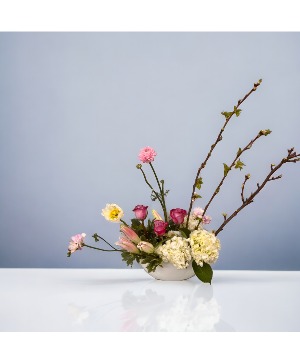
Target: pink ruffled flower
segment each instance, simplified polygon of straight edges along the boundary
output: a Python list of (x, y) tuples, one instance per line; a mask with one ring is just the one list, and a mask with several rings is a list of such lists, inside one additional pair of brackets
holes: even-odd
[(139, 253), (139, 250), (134, 243), (133, 243), (124, 237), (121, 237), (118, 242), (115, 243), (116, 245), (121, 247), (122, 249), (132, 253), (137, 254)]
[(203, 214), (204, 210), (202, 208), (198, 207), (197, 207), (193, 209), (193, 214), (196, 218), (197, 217), (201, 218)]
[(148, 213), (147, 208), (148, 210), (148, 206), (141, 205), (137, 205), (133, 210), (137, 219), (141, 220), (145, 220), (147, 216)]
[(183, 209), (177, 208), (175, 209), (170, 210), (170, 216), (174, 223), (177, 224), (182, 224), (184, 220), (184, 217), (187, 215), (187, 211)]
[(81, 250), (84, 244), (84, 239), (86, 236), (85, 232), (80, 234), (77, 234), (71, 237), (71, 239), (69, 243), (68, 250), (68, 254), (69, 256), (73, 253), (78, 250)]
[(202, 220), (201, 223), (205, 224), (209, 224), (211, 222), (212, 218), (210, 216), (206, 215), (203, 216), (203, 214), (204, 210), (202, 208), (198, 207), (197, 207), (193, 209), (193, 216), (199, 218), (203, 219)]
[(202, 219), (202, 223), (205, 224), (209, 224), (211, 222), (212, 218), (210, 216), (206, 215), (204, 215)]
[(154, 223), (154, 233), (155, 231), (156, 235), (161, 236), (165, 234), (167, 226), (168, 226), (168, 223), (160, 220), (155, 220)]
[(148, 146), (149, 147), (142, 148), (138, 156), (141, 162), (145, 163), (149, 163), (153, 162), (155, 157), (157, 154), (154, 149)]

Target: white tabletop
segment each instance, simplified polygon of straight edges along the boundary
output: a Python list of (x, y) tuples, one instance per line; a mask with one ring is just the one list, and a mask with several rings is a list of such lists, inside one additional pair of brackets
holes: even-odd
[(180, 282), (156, 281), (140, 269), (0, 269), (0, 331), (210, 331), (300, 331), (300, 272), (224, 271), (215, 271), (212, 286), (202, 283), (195, 278)]

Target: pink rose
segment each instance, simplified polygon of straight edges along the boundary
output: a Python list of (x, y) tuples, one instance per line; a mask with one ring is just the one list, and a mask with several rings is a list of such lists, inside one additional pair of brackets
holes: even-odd
[(148, 210), (148, 206), (141, 205), (137, 205), (133, 210), (137, 219), (141, 220), (145, 220), (147, 216), (148, 213), (147, 208)]
[(182, 224), (184, 220), (184, 218), (187, 214), (187, 211), (183, 209), (177, 208), (176, 209), (172, 209), (170, 212), (170, 216), (174, 223), (177, 224)]
[(148, 146), (149, 147), (142, 148), (138, 156), (141, 162), (145, 163), (149, 163), (154, 161), (154, 158), (157, 154), (154, 149)]
[(161, 236), (165, 234), (167, 226), (168, 226), (168, 223), (160, 220), (155, 220), (154, 223), (154, 233), (155, 231), (156, 235)]

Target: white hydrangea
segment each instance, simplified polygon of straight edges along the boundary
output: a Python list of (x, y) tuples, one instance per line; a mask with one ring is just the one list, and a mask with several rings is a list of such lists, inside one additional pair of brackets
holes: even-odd
[(156, 253), (161, 257), (164, 262), (169, 262), (174, 265), (178, 269), (184, 269), (188, 266), (191, 259), (191, 252), (189, 244), (187, 239), (178, 236), (174, 236), (163, 245), (159, 246), (156, 250)]
[(173, 238), (175, 236), (182, 236), (182, 233), (179, 231), (175, 231), (171, 230), (169, 231), (168, 231), (166, 235), (168, 236), (166, 237)]
[[(191, 213), (189, 220), (188, 229), (192, 231), (196, 229), (199, 223), (199, 219), (196, 215), (192, 214)], [(183, 226), (185, 227), (186, 225), (187, 220), (187, 216), (185, 216), (184, 221), (182, 225)], [(198, 228), (199, 230), (203, 229), (203, 227), (201, 223), (200, 224)]]
[(220, 244), (220, 240), (216, 238), (214, 234), (203, 229), (204, 230), (196, 230), (191, 233), (189, 240), (191, 248), (191, 253), (193, 258), (198, 265), (203, 266), (203, 262), (210, 264), (215, 263), (219, 256)]

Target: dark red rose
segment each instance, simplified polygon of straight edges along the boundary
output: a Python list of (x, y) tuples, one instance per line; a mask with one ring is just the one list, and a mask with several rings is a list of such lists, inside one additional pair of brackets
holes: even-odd
[(187, 211), (183, 209), (177, 208), (176, 209), (172, 209), (170, 212), (170, 216), (174, 223), (177, 224), (182, 224), (184, 220), (184, 218), (187, 214)]
[(148, 210), (148, 206), (141, 205), (137, 205), (133, 210), (137, 219), (141, 220), (145, 220), (147, 216), (148, 213), (147, 208)]
[(167, 226), (168, 226), (168, 223), (161, 220), (155, 220), (154, 223), (154, 233), (155, 231), (156, 235), (161, 236), (165, 234)]

